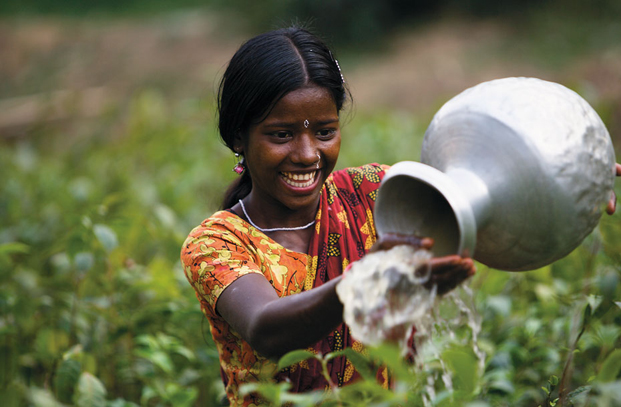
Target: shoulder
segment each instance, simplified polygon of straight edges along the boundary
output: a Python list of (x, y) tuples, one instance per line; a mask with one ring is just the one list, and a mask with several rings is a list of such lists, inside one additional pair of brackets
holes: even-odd
[(241, 219), (234, 214), (229, 212), (222, 211), (216, 213), (204, 221), (190, 232), (182, 247), (181, 254), (181, 260), (185, 275), (198, 294), (211, 308), (211, 312), (215, 315), (215, 304), (223, 290), (238, 278), (246, 274), (253, 273), (263, 274), (254, 259), (256, 252), (252, 247), (253, 231), (248, 228)]
[(205, 235), (217, 235), (226, 234), (226, 232), (230, 232), (236, 235), (236, 232), (247, 233), (248, 231), (244, 224), (243, 220), (233, 213), (226, 211), (219, 211), (204, 220), (189, 233), (188, 239), (198, 237)]
[(244, 250), (249, 244), (253, 232), (243, 220), (233, 213), (226, 211), (218, 211), (191, 230), (183, 244), (181, 257), (185, 264), (191, 263), (196, 256), (202, 256), (206, 246), (214, 250)]

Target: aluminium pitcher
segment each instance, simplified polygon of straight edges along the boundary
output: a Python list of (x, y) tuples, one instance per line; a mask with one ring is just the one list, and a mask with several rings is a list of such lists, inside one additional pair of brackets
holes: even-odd
[(533, 78), (506, 78), (483, 83), (466, 90), (449, 101), (437, 112), (425, 134), (420, 163), (404, 161), (396, 164), (387, 172), (379, 190), (375, 210), (376, 227), (379, 234), (391, 232), (432, 237), (435, 241), (433, 252), (439, 256), (457, 253), (467, 255), (493, 268), (515, 271), (530, 270), (549, 264), (571, 252), (595, 228), (611, 195), (615, 177), (615, 154), (607, 129), (593, 108), (576, 93), (558, 84)]

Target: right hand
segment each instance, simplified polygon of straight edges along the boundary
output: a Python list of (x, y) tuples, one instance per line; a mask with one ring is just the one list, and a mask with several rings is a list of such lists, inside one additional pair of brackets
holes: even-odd
[[(434, 285), (437, 286), (437, 291), (438, 295), (443, 295), (452, 290), (468, 278), (475, 274), (476, 270), (473, 259), (456, 255), (451, 255), (447, 256), (432, 258), (429, 263), (420, 267), (427, 267), (429, 264), (432, 268), (429, 280), (423, 285), (430, 290)], [(371, 253), (383, 250), (389, 250), (394, 247), (400, 245), (411, 245), (418, 249), (422, 249), (431, 250), (434, 243), (433, 239), (426, 237), (422, 238), (412, 235), (405, 235), (394, 233), (385, 233), (373, 246), (369, 252)], [(424, 270), (420, 269), (415, 272), (424, 274)]]
[(460, 255), (451, 255), (447, 256), (430, 259), (431, 273), (430, 277), (424, 286), (430, 290), (434, 285), (437, 286), (437, 295), (444, 295), (455, 288), (464, 281), (475, 274), (476, 268), (472, 259), (459, 256)]
[(406, 235), (394, 233), (386, 233), (381, 236), (371, 248), (368, 253), (371, 253), (383, 250), (389, 250), (398, 245), (410, 245), (418, 249), (423, 249), (430, 250), (434, 243), (433, 239), (425, 237), (424, 239), (413, 235)]

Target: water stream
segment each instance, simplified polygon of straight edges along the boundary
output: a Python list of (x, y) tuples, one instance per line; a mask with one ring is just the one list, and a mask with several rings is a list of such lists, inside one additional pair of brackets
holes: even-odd
[[(401, 348), (404, 355), (411, 351), (406, 344), (415, 326), (414, 344), (416, 349), (415, 362), (418, 374), (427, 373), (425, 389), (422, 399), (424, 406), (431, 406), (436, 396), (437, 380), (441, 380), (445, 391), (453, 393), (453, 382), (450, 370), (442, 358), (442, 353), (449, 343), (459, 342), (471, 347), (478, 360), (479, 372), (483, 372), (486, 354), (478, 347), (478, 339), (481, 329), (481, 319), (475, 308), (473, 291), (466, 284), (442, 297), (437, 296), (435, 287), (429, 289), (424, 286), (430, 276), (429, 260), (432, 256), (431, 252), (404, 245), (370, 254), (354, 264), (337, 287), (337, 292), (344, 307), (344, 319), (356, 339), (369, 346), (375, 346), (385, 342), (396, 344)], [(467, 338), (456, 337), (455, 330), (466, 325), (470, 331)], [(442, 371), (426, 369), (426, 365), (434, 362), (440, 366)]]
[(337, 292), (341, 301), (344, 305), (344, 318), (354, 337), (366, 345), (378, 345), (384, 342), (396, 343), (405, 351), (405, 346), (414, 325), (424, 324), (428, 320), (426, 316), (433, 305), (436, 296), (434, 289), (428, 290), (422, 285), (429, 280), (430, 269), (427, 265), (431, 255), (430, 251), (420, 250), (416, 251), (412, 246), (402, 245), (387, 251), (380, 251), (366, 256), (358, 262), (354, 263), (337, 288)]

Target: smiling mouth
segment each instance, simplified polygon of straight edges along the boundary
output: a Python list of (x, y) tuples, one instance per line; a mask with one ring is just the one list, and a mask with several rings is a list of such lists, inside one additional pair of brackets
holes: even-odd
[(315, 181), (315, 177), (318, 171), (314, 171), (309, 173), (301, 174), (286, 172), (281, 172), (281, 176), (286, 183), (294, 187), (299, 188), (303, 188), (311, 186)]

